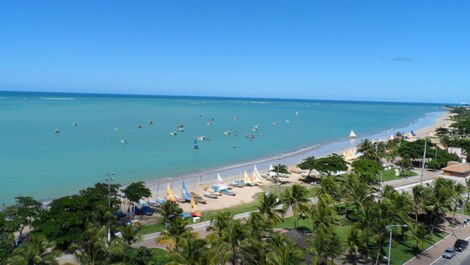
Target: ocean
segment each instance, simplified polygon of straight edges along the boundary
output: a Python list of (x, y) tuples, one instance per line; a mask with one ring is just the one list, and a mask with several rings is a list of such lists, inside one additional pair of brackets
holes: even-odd
[[(125, 184), (133, 181), (175, 177), (273, 156), (318, 144), (323, 145), (347, 140), (351, 128), (362, 137), (400, 129), (405, 129), (419, 121), (420, 126), (430, 125), (442, 112), (442, 105), (432, 104), (306, 100), (191, 97), (108, 95), (0, 92), (0, 203), (11, 204), (16, 196), (29, 195), (41, 200), (46, 200), (72, 193), (100, 181), (105, 181), (107, 173), (114, 173), (116, 182)], [(199, 149), (194, 150), (194, 140), (202, 135), (205, 139), (196, 140)], [(184, 132), (178, 131), (178, 125), (183, 125)], [(174, 130), (178, 135), (169, 135)], [(247, 138), (251, 133), (254, 139)]]

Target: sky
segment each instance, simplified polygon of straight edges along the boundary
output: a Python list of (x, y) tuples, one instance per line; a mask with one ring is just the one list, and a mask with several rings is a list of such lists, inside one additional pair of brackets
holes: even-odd
[(470, 1), (378, 1), (374, 0), (314, 1), (255, 1), (249, 0), (215, 1), (122, 1), (17, 0), (0, 2), (0, 90), (175, 95), (356, 100), (371, 100), (456, 103), (470, 101)]

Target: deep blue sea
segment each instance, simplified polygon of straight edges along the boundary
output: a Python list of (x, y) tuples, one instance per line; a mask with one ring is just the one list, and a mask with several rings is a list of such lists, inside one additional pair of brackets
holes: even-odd
[[(359, 135), (369, 135), (390, 129), (404, 127), (428, 113), (440, 111), (441, 105), (428, 104), (302, 100), (149, 96), (99, 95), (42, 93), (22, 93), (0, 92), (0, 203), (11, 203), (16, 195), (30, 195), (42, 200), (76, 192), (81, 188), (105, 180), (106, 173), (115, 172), (117, 181), (124, 184), (133, 181), (177, 176), (191, 172), (259, 159), (317, 144), (347, 139), (351, 128)], [(199, 150), (193, 150), (194, 139), (199, 136), (205, 136), (206, 140), (198, 142)], [(184, 132), (177, 131), (180, 124), (184, 126)], [(248, 134), (253, 134), (254, 139), (246, 139)], [(177, 136), (169, 135), (176, 130)], [(229, 136), (223, 133), (230, 130)]]

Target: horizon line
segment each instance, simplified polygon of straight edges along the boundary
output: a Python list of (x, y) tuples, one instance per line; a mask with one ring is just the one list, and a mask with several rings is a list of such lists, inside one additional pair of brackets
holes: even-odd
[(329, 99), (307, 98), (294, 98), (271, 97), (273, 98), (265, 97), (254, 97), (232, 96), (209, 96), (187, 95), (156, 94), (127, 93), (122, 93), (116, 92), (112, 93), (100, 92), (73, 92), (45, 91), (32, 91), (24, 90), (20, 91), (4, 90), (0, 89), (0, 93), (16, 93), (20, 94), (23, 93), (46, 94), (61, 94), (76, 95), (99, 96), (119, 96), (142, 97), (169, 97), (192, 98), (202, 98), (225, 99), (250, 99), (261, 100), (284, 100), (307, 101), (331, 101), (354, 102), (359, 102), (382, 103), (393, 103), (416, 104), (422, 104), (445, 105), (459, 105), (459, 103), (439, 102), (425, 102), (403, 101), (371, 100), (345, 99)]

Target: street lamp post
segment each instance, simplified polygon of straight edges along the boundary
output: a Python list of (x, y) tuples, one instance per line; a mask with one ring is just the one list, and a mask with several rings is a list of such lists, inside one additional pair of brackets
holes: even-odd
[(420, 185), (424, 184), (423, 183), (424, 170), (425, 166), (426, 151), (427, 147), (427, 139), (425, 139), (424, 149), (423, 156), (422, 164), (421, 177)]
[(407, 224), (403, 225), (397, 224), (399, 225), (387, 225), (386, 228), (389, 232), (389, 240), (388, 253), (387, 264), (390, 265), (391, 253), (391, 249), (392, 233), (392, 227), (407, 227)]

